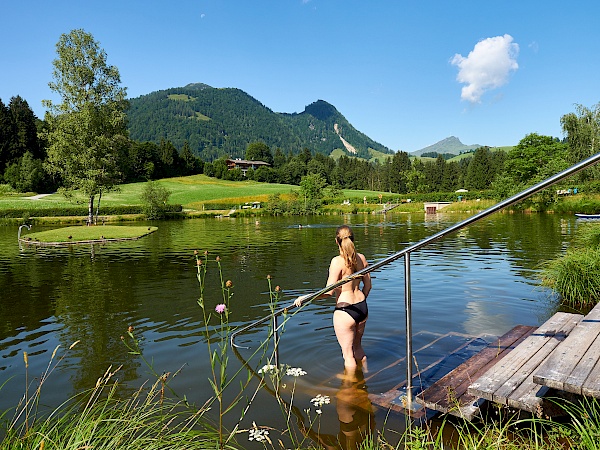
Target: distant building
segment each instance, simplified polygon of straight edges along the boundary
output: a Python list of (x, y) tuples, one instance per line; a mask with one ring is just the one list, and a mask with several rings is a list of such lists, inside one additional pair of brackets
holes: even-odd
[(237, 168), (241, 169), (243, 175), (246, 176), (249, 169), (255, 170), (260, 167), (269, 167), (271, 164), (261, 161), (255, 161), (239, 159), (227, 159), (226, 162), (229, 171)]
[(426, 215), (427, 214), (433, 214), (438, 213), (436, 212), (452, 203), (449, 202), (424, 202), (424, 207)]

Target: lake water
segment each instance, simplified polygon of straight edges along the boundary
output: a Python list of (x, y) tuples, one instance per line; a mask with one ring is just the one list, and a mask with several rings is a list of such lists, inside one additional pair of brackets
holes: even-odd
[[(169, 384), (179, 395), (201, 404), (211, 395), (206, 341), (202, 333), (194, 250), (220, 256), (224, 277), (234, 282), (231, 310), (232, 326), (240, 326), (265, 316), (269, 310), (268, 274), (284, 291), (283, 303), (324, 286), (330, 259), (337, 253), (334, 237), (336, 227), (345, 222), (354, 228), (356, 246), (372, 263), (466, 218), (454, 214), (402, 214), (389, 216), (361, 215), (279, 218), (202, 219), (153, 223), (160, 230), (138, 241), (56, 248), (18, 247), (16, 227), (0, 227), (0, 384), (7, 382), (0, 392), (0, 411), (15, 406), (25, 390), (24, 352), (29, 353), (29, 380), (43, 373), (56, 346), (61, 344), (57, 356), (67, 355), (47, 381), (42, 396), (42, 405), (54, 406), (77, 392), (92, 387), (109, 366), (123, 365), (117, 376), (130, 389), (153, 378), (139, 357), (130, 355), (120, 339), (132, 325), (146, 356), (158, 373), (182, 371)], [(553, 293), (538, 286), (539, 264), (564, 252), (577, 226), (574, 218), (556, 215), (498, 214), (411, 255), (414, 349), (428, 345), (435, 337), (447, 333), (501, 335), (518, 324), (540, 325), (558, 309)], [(333, 299), (316, 301), (288, 321), (280, 346), (280, 362), (304, 369), (308, 374), (297, 379), (294, 404), (303, 410), (317, 393), (341, 398), (343, 363), (331, 322)], [(373, 289), (369, 297), (369, 318), (363, 344), (369, 358), (369, 372), (374, 374), (405, 356), (403, 259), (373, 274)], [(252, 422), (283, 428), (279, 405), (267, 392), (260, 393), (241, 426), (249, 427)], [(405, 365), (400, 366), (361, 385), (358, 394), (386, 392), (405, 378)], [(323, 407), (321, 432), (336, 435), (340, 427), (334, 401)], [(216, 263), (211, 263), (207, 280), (207, 307), (221, 303)], [(421, 368), (452, 349), (434, 345), (419, 355), (417, 362)], [(266, 335), (265, 328), (239, 338), (239, 343), (255, 348)], [(382, 427), (385, 410), (375, 414), (376, 426)], [(233, 354), (229, 357), (231, 371), (241, 366)], [(395, 419), (390, 417), (384, 426), (393, 428)], [(243, 357), (250, 357), (252, 350), (241, 350)], [(74, 341), (80, 341), (71, 351), (65, 351)]]

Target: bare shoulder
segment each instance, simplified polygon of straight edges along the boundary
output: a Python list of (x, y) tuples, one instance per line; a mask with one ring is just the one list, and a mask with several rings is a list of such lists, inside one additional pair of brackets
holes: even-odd
[(363, 267), (367, 267), (368, 265), (368, 263), (365, 257), (362, 253), (357, 253), (358, 258), (362, 261), (363, 265)]
[(331, 261), (330, 266), (332, 268), (340, 266), (342, 267), (345, 266), (345, 263), (342, 257), (338, 255), (334, 257), (333, 257)]

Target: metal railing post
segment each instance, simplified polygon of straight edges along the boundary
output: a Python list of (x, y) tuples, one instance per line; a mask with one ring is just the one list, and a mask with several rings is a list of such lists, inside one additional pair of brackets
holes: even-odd
[(410, 253), (406, 253), (404, 257), (405, 291), (405, 297), (406, 341), (406, 350), (407, 376), (406, 389), (407, 409), (411, 411), (413, 402), (412, 395), (412, 380), (413, 376), (412, 363), (413, 359), (412, 340), (412, 306), (411, 285), (410, 262)]

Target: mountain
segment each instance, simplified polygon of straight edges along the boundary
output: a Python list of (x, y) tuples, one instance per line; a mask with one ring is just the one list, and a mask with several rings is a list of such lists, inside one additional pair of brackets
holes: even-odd
[(424, 153), (433, 152), (437, 152), (438, 154), (449, 153), (456, 155), (466, 152), (470, 150), (474, 150), (483, 146), (479, 145), (466, 145), (461, 142), (458, 137), (451, 136), (440, 141), (434, 144), (419, 150), (410, 153), (411, 156), (419, 156)]
[(133, 140), (158, 142), (162, 139), (170, 140), (176, 147), (181, 148), (186, 140), (194, 153), (206, 160), (213, 160), (222, 156), (243, 157), (247, 146), (250, 142), (264, 141), (273, 151), (278, 147), (285, 153), (297, 154), (304, 148), (328, 155), (336, 149), (342, 149), (347, 154), (369, 159), (372, 150), (392, 155), (392, 151), (355, 129), (335, 107), (321, 99), (307, 106), (303, 112), (290, 114), (274, 112), (240, 89), (232, 88), (216, 88), (200, 83), (193, 83), (183, 87), (166, 89), (131, 99), (128, 114), (130, 136)]

